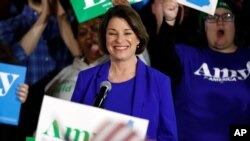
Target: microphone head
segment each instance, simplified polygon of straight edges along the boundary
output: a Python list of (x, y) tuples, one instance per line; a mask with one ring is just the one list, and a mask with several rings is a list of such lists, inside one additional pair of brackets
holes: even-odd
[(111, 83), (108, 81), (103, 81), (100, 86), (100, 89), (102, 87), (106, 87), (108, 92), (109, 91), (110, 91), (112, 87), (111, 88)]

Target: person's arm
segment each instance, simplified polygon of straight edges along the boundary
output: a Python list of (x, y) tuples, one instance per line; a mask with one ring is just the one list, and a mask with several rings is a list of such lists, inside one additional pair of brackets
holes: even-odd
[(176, 31), (176, 26), (171, 26), (169, 25), (165, 22), (163, 22), (159, 33), (157, 37), (156, 44), (156, 50), (153, 61), (156, 62), (154, 67), (164, 73), (170, 77), (173, 83), (177, 82), (179, 79), (182, 71), (179, 57), (175, 49)]
[(151, 59), (152, 61), (152, 66), (157, 69), (164, 73), (170, 77), (172, 82), (175, 83), (179, 80), (181, 73), (182, 70), (179, 57), (175, 49), (175, 43), (176, 39), (177, 27), (175, 24), (177, 14), (178, 10), (178, 4), (172, 1), (176, 0), (165, 0), (163, 3), (164, 15), (164, 19), (159, 32), (156, 39), (152, 57)]
[(74, 35), (69, 21), (67, 15), (60, 2), (58, 1), (60, 0), (56, 0), (56, 5), (55, 3), (56, 9), (56, 14), (59, 27), (60, 33), (64, 41), (64, 42), (70, 51), (73, 56), (76, 57), (80, 57), (82, 54), (80, 50), (79, 44), (78, 44), (77, 40), (76, 40)]
[[(20, 44), (24, 50), (26, 54), (27, 55), (28, 55), (32, 54), (37, 45), (38, 42), (43, 32), (46, 27), (50, 14), (50, 10), (48, 0), (42, 0), (42, 11), (38, 19), (28, 32), (21, 38), (20, 43)], [(31, 4), (30, 2), (29, 4)]]

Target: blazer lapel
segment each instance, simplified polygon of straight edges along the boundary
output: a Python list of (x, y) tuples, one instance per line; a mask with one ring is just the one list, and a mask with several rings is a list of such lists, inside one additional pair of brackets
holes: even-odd
[[(100, 88), (101, 83), (104, 81), (108, 81), (108, 74), (110, 66), (110, 60), (108, 61), (102, 65), (98, 73), (97, 72), (97, 77), (96, 82), (97, 88)], [(99, 89), (96, 89), (96, 93), (100, 92), (99, 91)]]
[(145, 95), (147, 87), (146, 77), (146, 65), (138, 58), (137, 66), (136, 70), (136, 74), (134, 95), (133, 105), (132, 114), (133, 116), (137, 116), (137, 117), (141, 115), (141, 113), (143, 106), (144, 99), (146, 95)]

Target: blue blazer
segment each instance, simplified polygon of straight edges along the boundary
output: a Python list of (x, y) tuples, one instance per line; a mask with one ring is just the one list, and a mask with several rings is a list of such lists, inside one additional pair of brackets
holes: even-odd
[[(147, 138), (159, 141), (177, 141), (177, 131), (175, 115), (172, 96), (171, 90), (171, 86), (169, 77), (158, 71), (150, 67), (145, 65), (139, 58), (138, 60), (136, 73), (135, 80), (134, 101), (131, 102), (133, 106), (132, 111), (132, 116), (143, 118), (149, 120), (149, 125), (147, 133)], [(74, 102), (81, 103), (89, 105), (93, 105), (97, 94), (100, 88), (100, 84), (104, 81), (108, 80), (108, 76), (110, 65), (110, 61), (108, 61), (101, 65), (82, 71), (79, 73), (74, 92), (71, 100)]]

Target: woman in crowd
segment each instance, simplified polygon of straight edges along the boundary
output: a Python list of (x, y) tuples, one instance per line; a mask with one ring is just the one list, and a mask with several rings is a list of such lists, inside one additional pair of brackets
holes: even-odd
[(67, 34), (72, 33), (72, 39), (76, 42), (75, 44), (71, 44), (71, 46), (75, 45), (79, 50), (80, 54), (83, 54), (83, 57), (75, 57), (73, 64), (70, 65), (65, 68), (54, 77), (51, 82), (49, 82), (45, 89), (45, 94), (49, 95), (67, 100), (70, 100), (74, 89), (78, 74), (81, 70), (84, 70), (95, 66), (102, 63), (106, 60), (107, 60), (108, 56), (103, 54), (99, 47), (98, 36), (98, 32), (100, 20), (100, 18), (98, 17), (79, 24), (77, 27), (76, 39), (74, 39), (72, 30)]
[[(250, 79), (249, 75), (250, 71), (250, 50), (239, 45), (235, 42), (237, 27), (236, 29), (237, 18), (234, 14), (233, 8), (228, 1), (222, 0), (218, 1), (217, 7), (214, 15), (210, 15), (202, 13), (200, 16), (202, 29), (203, 29), (207, 41), (205, 41), (202, 48), (197, 48), (183, 44), (175, 44), (175, 40), (174, 37), (177, 26), (175, 26), (175, 21), (178, 10), (178, 3), (174, 0), (163, 0), (163, 14), (165, 18), (159, 33), (158, 44), (158, 60), (174, 60), (176, 65), (180, 71), (175, 71), (175, 88), (173, 91), (178, 133), (180, 141), (228, 141), (230, 136), (230, 128), (234, 125), (250, 125)], [(163, 72), (168, 72), (171, 65), (162, 62), (162, 67), (157, 68)]]

